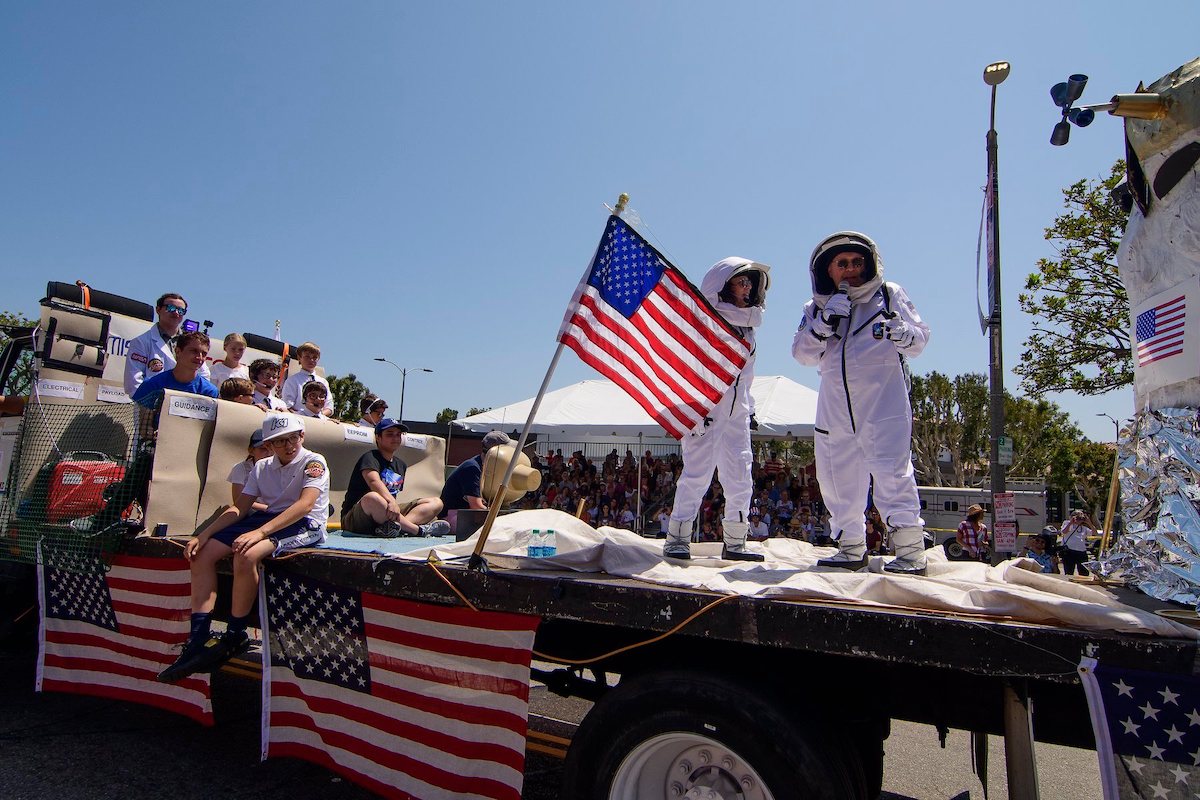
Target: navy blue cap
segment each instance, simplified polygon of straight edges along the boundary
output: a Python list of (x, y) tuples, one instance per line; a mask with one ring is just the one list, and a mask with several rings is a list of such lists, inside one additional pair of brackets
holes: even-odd
[(407, 433), (408, 429), (406, 425), (399, 421), (392, 418), (385, 418), (375, 425), (375, 432), (377, 435), (391, 428), (399, 427), (403, 433)]

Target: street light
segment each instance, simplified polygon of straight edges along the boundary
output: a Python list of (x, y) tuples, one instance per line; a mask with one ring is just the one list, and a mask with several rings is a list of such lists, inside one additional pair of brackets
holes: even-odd
[[(1000, 462), (1000, 440), (1004, 433), (1005, 422), (1003, 384), (999, 213), (998, 192), (998, 143), (995, 120), (997, 86), (1008, 77), (1010, 70), (1008, 62), (1000, 61), (988, 65), (983, 72), (984, 83), (991, 88), (989, 127), (986, 138), (988, 182), (986, 189), (989, 316), (986, 321), (989, 334), (990, 442), (990, 486), (994, 504), (995, 495), (1005, 492), (1005, 468)], [(992, 548), (992, 564), (998, 563), (999, 553), (997, 547)], [(996, 523), (993, 511), (993, 523), (995, 531)]]
[(1119, 440), (1120, 424), (1116, 419), (1107, 413), (1102, 412), (1098, 412), (1096, 416), (1100, 416), (1108, 418), (1114, 424), (1116, 431), (1116, 437), (1115, 441)]
[(406, 377), (409, 372), (421, 372), (432, 373), (433, 370), (426, 368), (403, 368), (385, 357), (375, 357), (373, 360), (390, 364), (401, 372), (402, 378), (400, 403), (398, 421), (403, 422), (404, 412), (404, 404)]

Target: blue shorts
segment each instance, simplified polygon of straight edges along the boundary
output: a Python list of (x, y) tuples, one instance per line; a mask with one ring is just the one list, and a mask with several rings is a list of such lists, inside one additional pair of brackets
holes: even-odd
[[(305, 517), (297, 522), (272, 534), (270, 538), (277, 544), (272, 556), (275, 556), (287, 551), (319, 544), (325, 540), (325, 528), (320, 522), (310, 517)], [(243, 534), (260, 527), (279, 515), (263, 511), (254, 511), (246, 517), (213, 534), (211, 538), (231, 548), (234, 540)]]

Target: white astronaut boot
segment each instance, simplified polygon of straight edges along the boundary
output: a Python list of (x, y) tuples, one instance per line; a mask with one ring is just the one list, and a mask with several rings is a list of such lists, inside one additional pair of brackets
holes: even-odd
[(817, 562), (818, 566), (840, 568), (855, 571), (865, 568), (867, 564), (867, 559), (865, 539), (855, 542), (849, 542), (839, 537), (838, 544), (839, 552), (829, 559), (822, 559)]
[(729, 560), (761, 562), (765, 559), (762, 554), (754, 553), (746, 549), (746, 544), (749, 526), (747, 522), (742, 522), (723, 520), (724, 540), (722, 550), (722, 559)]
[(884, 566), (884, 570), (893, 574), (912, 575), (924, 575), (926, 571), (926, 560), (924, 536), (924, 530), (919, 525), (894, 529), (891, 533), (891, 541), (893, 545), (896, 557)]
[(669, 519), (667, 535), (663, 550), (664, 557), (690, 561), (690, 541), (695, 519), (687, 520)]

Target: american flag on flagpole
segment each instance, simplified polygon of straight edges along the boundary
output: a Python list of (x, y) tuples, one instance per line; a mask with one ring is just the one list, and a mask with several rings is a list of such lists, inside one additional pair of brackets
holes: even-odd
[(1181, 295), (1173, 299), (1138, 314), (1135, 321), (1135, 330), (1137, 365), (1141, 367), (1183, 353), (1187, 318), (1186, 295)]
[(1104, 800), (1136, 798), (1147, 800), (1175, 800), (1195, 797), (1200, 784), (1200, 681), (1186, 675), (1169, 675), (1107, 667), (1090, 658), (1082, 658), (1078, 668), (1087, 699), (1096, 741)]
[(43, 551), (38, 570), (41, 621), (36, 689), (102, 696), (154, 706), (188, 716), (206, 725), (213, 724), (209, 675), (195, 675), (173, 684), (158, 683), (156, 675), (175, 660), (190, 630), (190, 571), (186, 559), (117, 556), (107, 573), (78, 572), (56, 567), (53, 554)]
[(622, 219), (611, 215), (598, 248), (565, 313), (558, 340), (576, 352), (582, 360), (620, 386), (670, 435), (679, 439), (701, 424), (736, 379), (752, 350), (686, 278)]
[(533, 637), (540, 618), (418, 603), (353, 590), (295, 574), (268, 563), (260, 591), (260, 608), (266, 608), (264, 661), (263, 756), (292, 756), (321, 764), (383, 796), (424, 800), (443, 798), (484, 798), (519, 800), (522, 787)]

